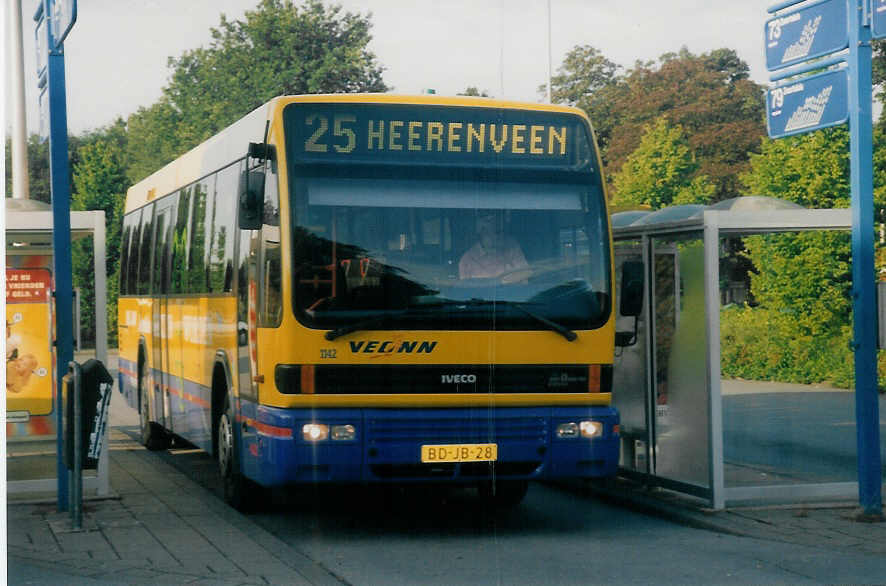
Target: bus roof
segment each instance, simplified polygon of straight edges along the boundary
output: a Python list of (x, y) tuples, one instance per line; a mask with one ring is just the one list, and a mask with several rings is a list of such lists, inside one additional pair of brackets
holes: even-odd
[(363, 103), (453, 106), (518, 109), (576, 114), (587, 119), (583, 111), (569, 106), (500, 100), (480, 97), (447, 97), (430, 94), (424, 95), (370, 94), (312, 94), (308, 95), (276, 97), (139, 182), (128, 188), (125, 205), (125, 213), (138, 209), (157, 198), (172, 192), (246, 156), (249, 142), (263, 142), (267, 122), (287, 105), (294, 102), (317, 103)]

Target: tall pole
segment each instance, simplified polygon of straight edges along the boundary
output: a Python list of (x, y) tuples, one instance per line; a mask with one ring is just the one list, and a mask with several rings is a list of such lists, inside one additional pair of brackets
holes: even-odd
[(866, 10), (867, 0), (852, 0), (849, 5), (849, 105), (851, 205), (852, 215), (853, 343), (855, 354), (855, 385), (859, 501), (862, 516), (882, 517), (881, 457), (880, 453), (877, 360), (876, 303), (874, 285), (874, 239), (872, 135), (872, 54), (870, 20)]
[(551, 46), (552, 42), (551, 23), (551, 0), (547, 0), (547, 96), (546, 94), (547, 103), (552, 103), (552, 53)]
[[(70, 208), (71, 197), (68, 152), (64, 53), (62, 44), (55, 44), (48, 21), (46, 26), (37, 29), (46, 35), (48, 51), (46, 67), (47, 96), (49, 108), (49, 150), (52, 222), (53, 274), (54, 281), (56, 338), (55, 343), (57, 372), (56, 389), (59, 406), (63, 383), (62, 379), (67, 370), (64, 366), (73, 361), (73, 303)], [(62, 408), (57, 408), (57, 500), (59, 512), (67, 509), (68, 491), (67, 472), (64, 461), (63, 427)], [(42, 17), (48, 20), (51, 14), (51, 0), (43, 0), (42, 9), (38, 9), (35, 20)]]
[(12, 100), (13, 104), (11, 148), (12, 152), (12, 196), (16, 199), (29, 199), (29, 189), (27, 135), (25, 103), (24, 72), (22, 30), (22, 11), (21, 0), (8, 0), (9, 56), (12, 73)]
[(499, 57), (500, 83), (499, 99), (504, 99), (504, 34), (505, 28), (504, 24), (505, 12), (505, 0), (502, 0), (500, 4), (500, 53)]

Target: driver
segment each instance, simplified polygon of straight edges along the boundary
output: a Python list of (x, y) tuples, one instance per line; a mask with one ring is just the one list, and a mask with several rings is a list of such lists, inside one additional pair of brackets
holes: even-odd
[(496, 215), (491, 212), (482, 212), (477, 216), (476, 230), (480, 239), (461, 258), (459, 264), (459, 275), (461, 279), (478, 278), (493, 278), (510, 273), (520, 269), (527, 269), (529, 266), (521, 249), (516, 240), (504, 234), (496, 219)]

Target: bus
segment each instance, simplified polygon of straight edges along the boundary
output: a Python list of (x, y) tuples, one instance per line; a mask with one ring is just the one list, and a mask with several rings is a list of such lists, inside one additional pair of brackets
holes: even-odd
[(582, 111), (570, 107), (458, 97), (349, 94), (277, 97), (127, 190), (122, 232), (119, 310), (119, 384), (126, 401), (140, 412), (141, 442), (150, 449), (164, 449), (178, 436), (215, 456), (228, 503), (244, 508), (266, 487), (327, 483), (374, 484), (438, 483), (476, 488), (483, 499), (505, 507), (521, 502), (530, 480), (590, 478), (615, 474), (619, 455), (619, 418), (611, 403), (615, 343), (613, 253), (601, 163), (590, 122)]

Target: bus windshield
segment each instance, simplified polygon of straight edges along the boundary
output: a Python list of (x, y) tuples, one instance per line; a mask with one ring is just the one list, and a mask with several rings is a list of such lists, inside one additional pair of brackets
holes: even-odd
[[(610, 308), (609, 237), (599, 173), (591, 172), (585, 133), (583, 159), (561, 168), (541, 168), (473, 158), (470, 164), (429, 164), (425, 159), (409, 164), (389, 156), (372, 164), (356, 164), (344, 158), (308, 161), (289, 150), (293, 237), (293, 306), (299, 321), (312, 328), (330, 328), (342, 333), (360, 329), (531, 330), (554, 329), (562, 333), (595, 328), (605, 324)], [(287, 132), (297, 123), (288, 117)], [(354, 129), (360, 128), (360, 118), (355, 116)], [(415, 143), (427, 144), (421, 136)]]

